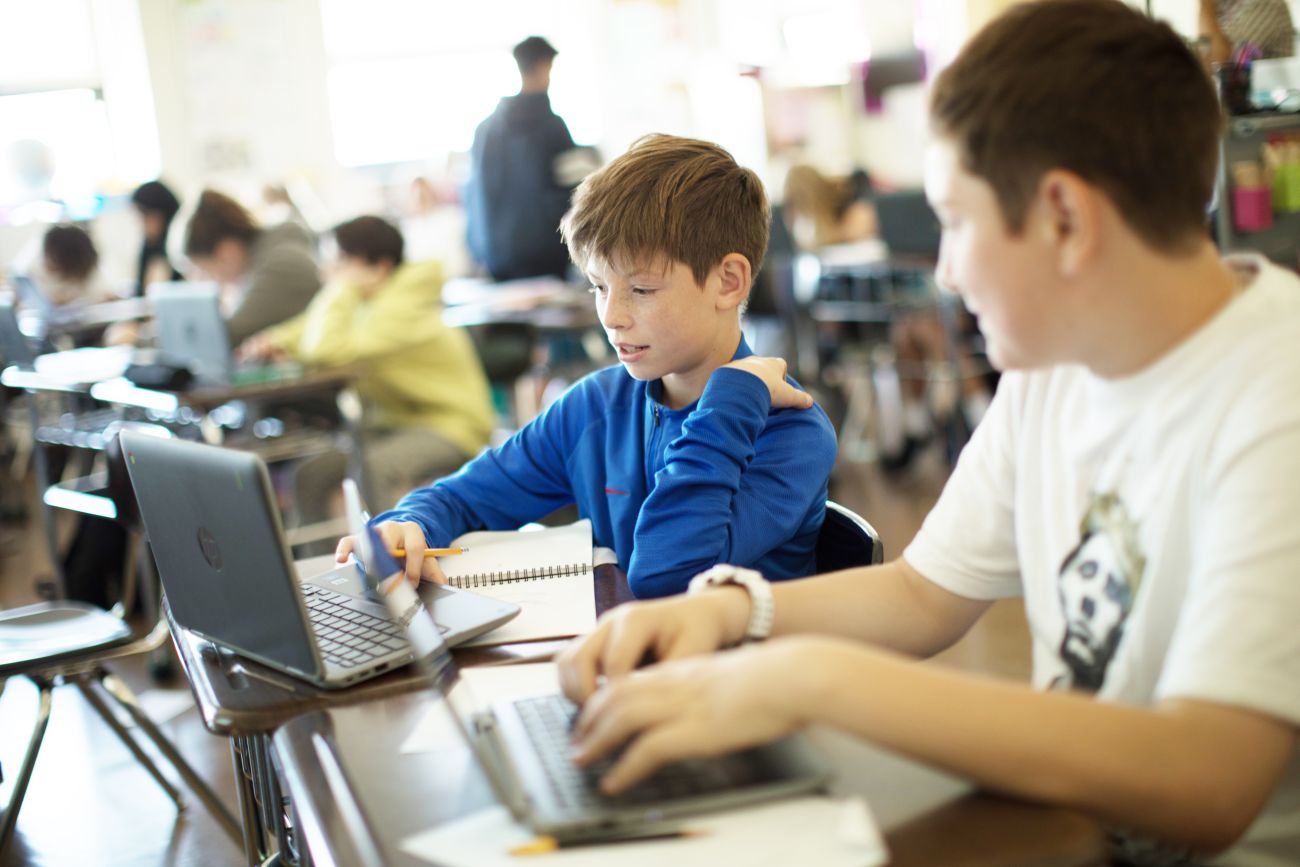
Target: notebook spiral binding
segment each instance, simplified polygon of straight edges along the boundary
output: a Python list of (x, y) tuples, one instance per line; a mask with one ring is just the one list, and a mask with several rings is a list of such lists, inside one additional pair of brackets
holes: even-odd
[(463, 590), (500, 584), (516, 583), (583, 574), (592, 568), (589, 564), (576, 563), (564, 565), (479, 573), (450, 577), (447, 582), (452, 586)]

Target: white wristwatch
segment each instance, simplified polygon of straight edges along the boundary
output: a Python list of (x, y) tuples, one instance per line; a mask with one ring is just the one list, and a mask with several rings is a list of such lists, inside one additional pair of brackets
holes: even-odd
[(770, 635), (774, 618), (774, 600), (769, 582), (757, 571), (726, 564), (719, 564), (695, 576), (690, 582), (687, 589), (688, 595), (697, 594), (709, 588), (732, 584), (743, 587), (749, 594), (751, 606), (743, 641), (761, 641)]

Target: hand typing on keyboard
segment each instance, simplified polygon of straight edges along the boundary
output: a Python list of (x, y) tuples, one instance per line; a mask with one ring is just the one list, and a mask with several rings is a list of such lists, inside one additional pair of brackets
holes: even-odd
[(697, 596), (682, 596), (618, 606), (604, 615), (590, 635), (572, 641), (557, 658), (562, 691), (574, 702), (582, 704), (596, 692), (599, 677), (618, 679), (647, 661), (665, 661), (703, 654), (737, 643), (743, 635), (749, 614), (749, 598), (746, 591), (738, 587), (722, 587)]
[(721, 755), (773, 741), (807, 725), (811, 708), (799, 689), (807, 680), (809, 651), (822, 652), (813, 646), (829, 643), (824, 639), (798, 638), (777, 640), (725, 653), (661, 663), (627, 677), (611, 679), (584, 704), (574, 732), (571, 756), (577, 765), (587, 767), (623, 747), (610, 769), (601, 777), (600, 790), (607, 795), (619, 795), (663, 765), (690, 758)]

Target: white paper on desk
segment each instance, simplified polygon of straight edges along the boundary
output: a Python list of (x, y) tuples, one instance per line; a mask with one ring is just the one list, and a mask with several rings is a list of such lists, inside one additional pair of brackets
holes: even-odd
[[(565, 526), (505, 531), (476, 531), (459, 536), (451, 543), (467, 549), (463, 555), (440, 559), (440, 565), (450, 584), (490, 597), (520, 605), (520, 614), (500, 627), (461, 645), (466, 647), (485, 646), (567, 637), (591, 631), (596, 621), (592, 564), (591, 521), (584, 519)], [(536, 579), (519, 580), (516, 576), (535, 573)]]
[(475, 587), (470, 592), (515, 603), (521, 607), (519, 615), (500, 626), (457, 647), (489, 646), (569, 637), (591, 631), (596, 623), (593, 574), (589, 571), (582, 574), (554, 577), (542, 581)]
[[(512, 665), (466, 668), (460, 669), (460, 678), (452, 691), (468, 691), (467, 701), (462, 701), (460, 695), (456, 696), (455, 705), (475, 710), (483, 710), (497, 701), (555, 692), (559, 689), (557, 667), (552, 663), (532, 663)], [(459, 730), (453, 725), (445, 704), (438, 702), (429, 707), (402, 744), (400, 752), (404, 754), (427, 752), (467, 746)]]
[(623, 842), (563, 849), (543, 856), (510, 856), (509, 850), (534, 838), (527, 828), (516, 823), (504, 807), (494, 806), (403, 840), (399, 848), (417, 858), (449, 867), (519, 867), (538, 859), (548, 867), (603, 867), (613, 862), (623, 867), (657, 867), (670, 862), (675, 867), (715, 867), (720, 864), (743, 864), (758, 867), (787, 867), (792, 864), (814, 864), (831, 867), (873, 867), (887, 863), (889, 855), (865, 801), (855, 798), (841, 800), (823, 796), (810, 796), (684, 819), (682, 827), (703, 832), (687, 838)]

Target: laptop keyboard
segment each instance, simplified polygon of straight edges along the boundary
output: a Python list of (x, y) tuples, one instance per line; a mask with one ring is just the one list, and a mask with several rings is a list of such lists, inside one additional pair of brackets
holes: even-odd
[(667, 766), (643, 782), (617, 797), (610, 797), (599, 793), (598, 781), (617, 758), (609, 756), (585, 768), (578, 767), (568, 757), (572, 730), (579, 708), (559, 693), (521, 700), (513, 703), (541, 760), (556, 800), (567, 807), (590, 807), (634, 804), (708, 794), (736, 788), (754, 781), (751, 774), (740, 772), (737, 763), (724, 760), (690, 760)]
[(313, 584), (302, 584), (302, 589), (319, 648), (326, 661), (344, 668), (351, 668), (363, 665), (381, 656), (405, 649), (408, 645), (403, 625), (385, 617), (380, 617), (358, 608), (354, 597), (334, 592)]

